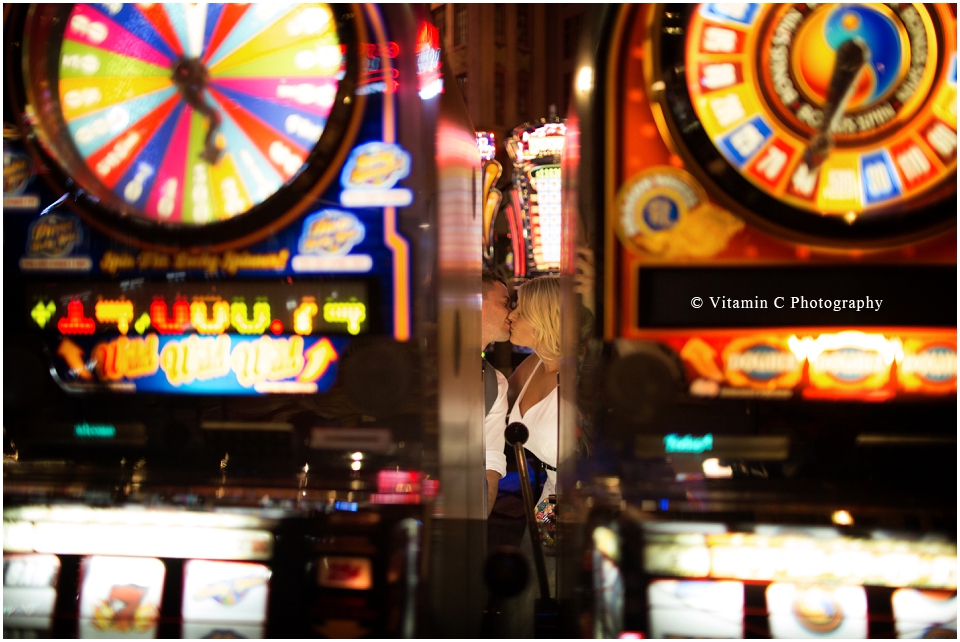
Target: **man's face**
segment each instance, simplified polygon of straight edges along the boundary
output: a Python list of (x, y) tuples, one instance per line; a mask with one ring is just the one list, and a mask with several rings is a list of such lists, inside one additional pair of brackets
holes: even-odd
[(487, 294), (482, 300), (482, 346), (486, 347), (489, 343), (507, 341), (510, 337), (510, 324), (508, 317), (511, 311), (510, 298), (506, 287), (501, 282), (496, 282), (489, 289)]

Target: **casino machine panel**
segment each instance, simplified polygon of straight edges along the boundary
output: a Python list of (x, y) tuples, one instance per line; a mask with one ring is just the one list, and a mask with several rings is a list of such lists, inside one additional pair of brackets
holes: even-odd
[[(878, 560), (875, 574), (852, 572), (847, 592), (828, 590), (844, 562), (831, 558), (806, 575), (792, 571), (786, 524), (813, 548), (863, 547), (876, 553), (895, 541), (923, 559), (923, 538), (938, 542), (929, 555), (955, 555), (956, 495), (956, 4), (685, 4), (610, 6), (597, 10), (590, 34), (598, 56), (582, 56), (567, 129), (580, 143), (565, 150), (564, 162), (579, 173), (577, 183), (565, 184), (564, 202), (577, 203), (564, 227), (573, 233), (563, 268), (581, 294), (592, 273), (597, 326), (582, 355), (576, 415), (561, 420), (561, 451), (577, 462), (558, 474), (570, 500), (570, 521), (588, 525), (570, 559), (567, 586), (581, 586), (584, 634), (605, 637), (633, 631), (657, 637), (887, 636), (892, 591), (907, 584), (955, 597), (955, 576), (894, 577)], [(814, 525), (825, 525), (822, 542), (813, 543)], [(591, 558), (590, 574), (575, 566)]]
[[(413, 635), (424, 509), (438, 489), (437, 355), (471, 350), (469, 287), (438, 300), (450, 283), (436, 277), (439, 256), (479, 282), (479, 261), (445, 240), (444, 224), (471, 226), (469, 208), (436, 224), (436, 190), (461, 198), (450, 174), (473, 175), (476, 158), (455, 152), (459, 139), (474, 140), (460, 104), (444, 95), (439, 36), (421, 6), (268, 3), (264, 4), (45, 4), (4, 7), (4, 423), (5, 523), (24, 536), (4, 539), (5, 613), (38, 613), (10, 627), (56, 636), (145, 631), (173, 637)], [(442, 394), (462, 394), (460, 371), (447, 376)], [(135, 556), (139, 564), (124, 565), (116, 555)], [(42, 530), (76, 536), (34, 537)]]

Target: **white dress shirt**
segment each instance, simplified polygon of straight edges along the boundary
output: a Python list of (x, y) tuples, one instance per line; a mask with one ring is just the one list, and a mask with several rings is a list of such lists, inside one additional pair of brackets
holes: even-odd
[(496, 374), (498, 391), (496, 400), (490, 411), (485, 417), (484, 424), (485, 469), (497, 472), (502, 479), (506, 474), (506, 458), (504, 452), (505, 439), (504, 434), (508, 409), (508, 383), (506, 377), (497, 370), (493, 369)]

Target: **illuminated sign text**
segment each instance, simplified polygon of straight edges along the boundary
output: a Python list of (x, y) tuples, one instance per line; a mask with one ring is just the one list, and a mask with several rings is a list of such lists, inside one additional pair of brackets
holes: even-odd
[(160, 366), (172, 385), (177, 386), (190, 383), (196, 380), (202, 381), (224, 376), (230, 372), (230, 338), (225, 335), (214, 337), (203, 337), (193, 335), (181, 341), (171, 341), (164, 346), (160, 356)]
[(238, 345), (231, 356), (232, 368), (240, 385), (247, 387), (269, 380), (279, 380), (293, 377), (300, 373), (304, 366), (303, 347), (303, 337), (291, 335), (290, 339), (262, 337), (254, 341)]
[(79, 220), (74, 217), (55, 214), (49, 214), (40, 218), (31, 225), (28, 233), (27, 254), (31, 256), (63, 257), (68, 256), (81, 241), (83, 236)]
[(85, 422), (74, 426), (74, 436), (81, 438), (104, 439), (113, 439), (116, 435), (117, 431), (115, 426), (106, 424), (90, 424)]
[(169, 316), (167, 303), (161, 298), (156, 298), (150, 306), (150, 318), (153, 326), (162, 334), (183, 334), (190, 325), (190, 306), (184, 298), (178, 298), (173, 305), (173, 317)]
[(208, 316), (207, 302), (203, 301), (195, 301), (190, 304), (190, 313), (191, 323), (198, 332), (204, 334), (218, 334), (224, 332), (230, 325), (230, 305), (225, 301), (219, 300), (213, 302), (213, 306), (212, 315)]
[(95, 320), (84, 316), (83, 303), (78, 300), (71, 300), (67, 307), (67, 316), (63, 318), (58, 322), (57, 326), (60, 332), (65, 335), (92, 334), (95, 329)]
[(269, 303), (265, 301), (258, 301), (253, 304), (253, 318), (248, 318), (246, 302), (240, 301), (234, 301), (230, 306), (230, 318), (235, 329), (241, 334), (263, 334), (271, 322), (270, 307)]
[(665, 450), (669, 453), (700, 453), (713, 450), (713, 434), (707, 434), (701, 437), (695, 437), (689, 434), (682, 437), (676, 434), (671, 434), (664, 437)]
[(295, 309), (293, 314), (294, 322), (294, 330), (297, 334), (304, 335), (308, 335), (312, 333), (313, 327), (313, 318), (320, 312), (315, 300), (311, 298), (305, 298), (301, 304)]
[(363, 303), (353, 302), (328, 302), (324, 304), (323, 313), (324, 320), (330, 323), (346, 323), (348, 332), (354, 335), (358, 334), (360, 329), (360, 325), (366, 318), (366, 308)]
[(122, 336), (113, 341), (98, 344), (94, 349), (91, 356), (96, 363), (96, 371), (99, 378), (105, 381), (118, 381), (124, 379), (131, 379), (151, 375), (156, 373), (160, 364), (159, 347), (159, 340), (157, 334), (150, 334), (145, 337), (132, 339)]
[(102, 323), (115, 323), (118, 329), (121, 334), (127, 334), (131, 322), (132, 324), (134, 317), (132, 301), (122, 300), (100, 300), (95, 307), (95, 316), (97, 320)]

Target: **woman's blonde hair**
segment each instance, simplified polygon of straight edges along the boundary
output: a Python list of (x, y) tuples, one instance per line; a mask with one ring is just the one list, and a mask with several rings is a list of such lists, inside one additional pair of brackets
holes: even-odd
[(543, 361), (557, 362), (561, 356), (560, 307), (560, 282), (557, 276), (547, 275), (530, 280), (519, 287), (517, 297), (517, 307), (521, 316), (533, 327), (536, 341), (534, 350)]

